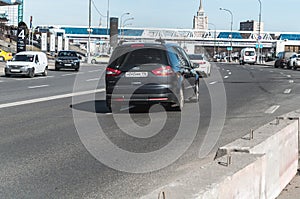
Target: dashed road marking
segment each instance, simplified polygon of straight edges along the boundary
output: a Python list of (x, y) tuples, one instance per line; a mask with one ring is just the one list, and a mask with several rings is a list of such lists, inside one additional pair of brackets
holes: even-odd
[(213, 82), (208, 83), (211, 85), (213, 85), (219, 82), (215, 81)]
[(97, 69), (99, 70), (95, 70), (87, 71), (90, 73), (104, 71), (101, 69)]
[(32, 86), (28, 87), (30, 89), (34, 89), (38, 88), (49, 87), (49, 85), (40, 85), (36, 86)]
[(230, 72), (227, 74), (232, 75), (232, 73)]
[(289, 80), (290, 85), (291, 84), (294, 83), (294, 80)]
[(85, 80), (88, 82), (95, 81), (99, 81), (99, 78), (93, 78), (95, 79), (91, 79)]
[(272, 106), (264, 112), (267, 114), (272, 114), (280, 108), (280, 105), (276, 105)]
[(291, 75), (287, 75), (288, 78), (291, 78)]
[(290, 94), (292, 90), (293, 89), (286, 89), (284, 92), (284, 94)]
[(230, 76), (225, 76), (224, 79), (228, 79), (229, 77)]
[(59, 99), (67, 98), (72, 97), (85, 95), (97, 93), (101, 92), (105, 92), (105, 91), (104, 87), (103, 89), (99, 89), (87, 91), (80, 92), (74, 93), (65, 94), (53, 96), (40, 98), (28, 100), (16, 102), (8, 103), (4, 104), (0, 104), (0, 109), (5, 108), (18, 106), (23, 105), (31, 104), (41, 102), (49, 101)]

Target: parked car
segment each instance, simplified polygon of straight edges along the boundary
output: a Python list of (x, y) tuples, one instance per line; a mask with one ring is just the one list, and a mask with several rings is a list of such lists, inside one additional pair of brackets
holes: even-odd
[(118, 110), (124, 102), (128, 102), (138, 104), (162, 103), (167, 109), (176, 107), (177, 109), (182, 110), (185, 100), (189, 99), (190, 100), (198, 101), (199, 97), (199, 76), (194, 70), (190, 61), (187, 55), (183, 49), (177, 45), (173, 44), (157, 43), (135, 43), (131, 44), (124, 44), (115, 48), (106, 69), (106, 101), (108, 109)]
[(81, 56), (77, 55), (78, 54), (74, 51), (60, 51), (57, 56), (55, 62), (55, 70), (59, 70), (63, 68), (68, 69), (73, 69), (76, 71), (78, 71), (80, 67), (80, 62)]
[(12, 61), (7, 62), (4, 71), (5, 69), (5, 76), (18, 75), (26, 75), (32, 78), (33, 77), (37, 74), (42, 74), (43, 76), (47, 76), (48, 62), (48, 60), (46, 54), (42, 52), (27, 51), (18, 53), (13, 57)]
[(293, 52), (290, 52), (284, 51), (283, 52), (279, 52), (276, 57), (274, 65), (275, 68), (279, 68), (277, 67), (284, 68), (286, 66), (287, 66), (289, 58), (293, 56), (293, 55), (297, 53)]
[(12, 59), (13, 57), (12, 53), (10, 52), (8, 52), (2, 49), (0, 49), (0, 61), (8, 61)]
[(110, 56), (106, 54), (101, 54), (97, 55), (91, 57), (91, 62), (92, 64), (101, 63), (108, 63), (110, 58)]
[(297, 70), (298, 67), (300, 67), (300, 54), (293, 54), (289, 59), (287, 64), (287, 68), (290, 69), (294, 68), (292, 69)]
[(245, 48), (241, 50), (240, 57), (239, 61), (240, 65), (249, 64), (255, 64), (257, 60), (256, 52), (255, 48)]
[(195, 70), (196, 71), (198, 72), (200, 76), (205, 77), (210, 76), (211, 72), (211, 64), (206, 60), (202, 54), (190, 54), (189, 57), (192, 63), (194, 64)]

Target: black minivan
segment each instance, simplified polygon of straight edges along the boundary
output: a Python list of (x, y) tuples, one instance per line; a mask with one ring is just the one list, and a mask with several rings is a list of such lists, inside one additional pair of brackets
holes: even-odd
[(193, 66), (184, 50), (176, 44), (154, 43), (129, 43), (117, 46), (113, 52), (106, 70), (106, 98), (107, 108), (117, 110), (126, 103), (135, 104), (148, 104), (159, 103), (168, 108), (175, 108), (182, 110), (185, 100), (189, 100), (198, 101), (199, 97), (199, 75), (194, 71)]

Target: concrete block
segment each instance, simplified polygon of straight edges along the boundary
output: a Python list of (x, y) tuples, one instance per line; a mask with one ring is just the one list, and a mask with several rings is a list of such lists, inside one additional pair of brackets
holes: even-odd
[(232, 164), (226, 167), (227, 157), (223, 157), (200, 168), (192, 171), (183, 177), (153, 192), (146, 196), (142, 197), (144, 199), (157, 199), (160, 193), (162, 199), (162, 192), (164, 192), (166, 199), (225, 199), (229, 198), (250, 199), (265, 199), (265, 182), (266, 160), (265, 155), (255, 155), (235, 153), (232, 156)]
[(298, 166), (298, 130), (299, 120), (281, 120), (278, 125), (274, 125), (278, 122), (275, 121), (256, 130), (254, 134), (254, 139), (250, 140), (249, 136), (245, 136), (245, 137), (220, 148), (217, 154), (216, 158), (231, 153), (240, 152), (252, 154), (266, 154), (266, 197), (272, 199), (277, 197), (284, 188), (292, 179), (296, 175)]

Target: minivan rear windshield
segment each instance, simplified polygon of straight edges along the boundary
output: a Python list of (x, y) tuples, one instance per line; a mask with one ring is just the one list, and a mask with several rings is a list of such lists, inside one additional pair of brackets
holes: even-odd
[(147, 64), (160, 64), (167, 65), (168, 63), (167, 57), (167, 53), (165, 50), (161, 49), (145, 48), (141, 48), (143, 49), (137, 49), (126, 53), (117, 58), (116, 60), (111, 63), (110, 67), (115, 67), (119, 66), (120, 68), (124, 68), (136, 66), (139, 66)]
[(33, 62), (34, 58), (34, 55), (16, 55), (13, 59), (13, 61), (18, 61), (29, 62)]
[(246, 51), (245, 54), (247, 56), (255, 56), (255, 52), (253, 51)]

